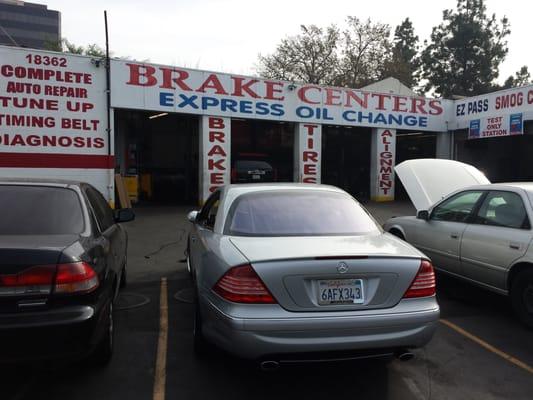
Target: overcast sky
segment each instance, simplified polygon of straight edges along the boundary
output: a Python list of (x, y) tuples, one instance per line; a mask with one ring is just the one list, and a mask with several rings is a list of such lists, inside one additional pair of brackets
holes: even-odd
[[(111, 51), (117, 56), (129, 56), (138, 60), (148, 59), (156, 63), (243, 74), (254, 74), (258, 54), (268, 54), (274, 51), (281, 38), (299, 33), (300, 24), (313, 24), (324, 26), (334, 23), (341, 25), (348, 15), (389, 24), (393, 28), (408, 16), (413, 22), (416, 33), (422, 41), (429, 38), (432, 27), (442, 22), (442, 9), (456, 7), (456, 0), (406, 0), (402, 1), (386, 0), (357, 1), (353, 0), (270, 0), (263, 1), (245, 0), (89, 0), (82, 1), (65, 0), (31, 0), (43, 4), (62, 13), (62, 36), (79, 45), (94, 43), (104, 46), (103, 9), (108, 11)], [(508, 38), (509, 54), (500, 69), (500, 83), (525, 64), (533, 71), (533, 53), (531, 43), (533, 2), (522, 0), (486, 0), (488, 13), (496, 13), (497, 17), (507, 16), (511, 24), (511, 34)]]

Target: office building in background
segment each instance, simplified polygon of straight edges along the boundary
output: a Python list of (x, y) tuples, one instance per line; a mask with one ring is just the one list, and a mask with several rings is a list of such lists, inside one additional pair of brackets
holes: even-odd
[(61, 16), (60, 12), (48, 9), (46, 5), (25, 2), (18, 0), (0, 0), (0, 44), (4, 45), (42, 49), (49, 49), (60, 42), (61, 38)]

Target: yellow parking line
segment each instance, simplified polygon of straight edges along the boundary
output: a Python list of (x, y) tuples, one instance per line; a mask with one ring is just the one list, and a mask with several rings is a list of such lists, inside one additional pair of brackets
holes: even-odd
[(445, 319), (441, 319), (440, 322), (464, 336), (475, 342), (484, 348), (493, 353), (505, 359), (516, 366), (517, 366), (532, 374), (533, 374), (533, 368), (524, 362), (500, 350), (481, 339), (474, 335), (466, 331), (460, 327), (453, 323)]
[(160, 323), (155, 372), (153, 392), (153, 400), (165, 400), (166, 373), (166, 361), (168, 337), (168, 309), (167, 286), (167, 280), (164, 276), (161, 280), (160, 297)]

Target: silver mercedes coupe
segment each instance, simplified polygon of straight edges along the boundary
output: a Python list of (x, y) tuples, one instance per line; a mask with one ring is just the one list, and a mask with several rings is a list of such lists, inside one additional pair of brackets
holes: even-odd
[(197, 290), (197, 302), (194, 333), (195, 350), (202, 355), (211, 344), (237, 357), (259, 361), (263, 369), (276, 368), (280, 363), (396, 356), (404, 360), (413, 357), (409, 350), (423, 346), (432, 338), (439, 316), (439, 307), (435, 297), (435, 280), (433, 268), (428, 258), (409, 244), (384, 231), (361, 205), (346, 192), (331, 186), (308, 184), (242, 184), (226, 186), (213, 192), (201, 210), (188, 213), (192, 226), (188, 240), (187, 263)]

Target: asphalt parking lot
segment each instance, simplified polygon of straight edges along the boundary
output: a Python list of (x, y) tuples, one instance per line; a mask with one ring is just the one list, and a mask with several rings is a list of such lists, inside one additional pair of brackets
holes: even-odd
[[(394, 361), (388, 365), (378, 362), (357, 362), (284, 368), (272, 373), (264, 373), (250, 365), (217, 353), (204, 360), (195, 359), (192, 348), (193, 306), (191, 284), (182, 261), (188, 226), (185, 216), (188, 207), (149, 207), (137, 209), (137, 220), (127, 225), (130, 237), (128, 272), (129, 284), (119, 298), (116, 313), (116, 346), (113, 360), (107, 368), (98, 370), (80, 364), (5, 367), (0, 370), (1, 400), (40, 399), (202, 399), (223, 398), (244, 399), (293, 399), (297, 397), (309, 399), (352, 398), (383, 399), (533, 399), (533, 334), (516, 321), (506, 298), (472, 287), (454, 279), (438, 275), (438, 291), (442, 321), (432, 341), (426, 348), (415, 351), (416, 358), (408, 362)], [(402, 202), (390, 205), (369, 204), (368, 207), (380, 222), (392, 215), (410, 214), (412, 207)]]

